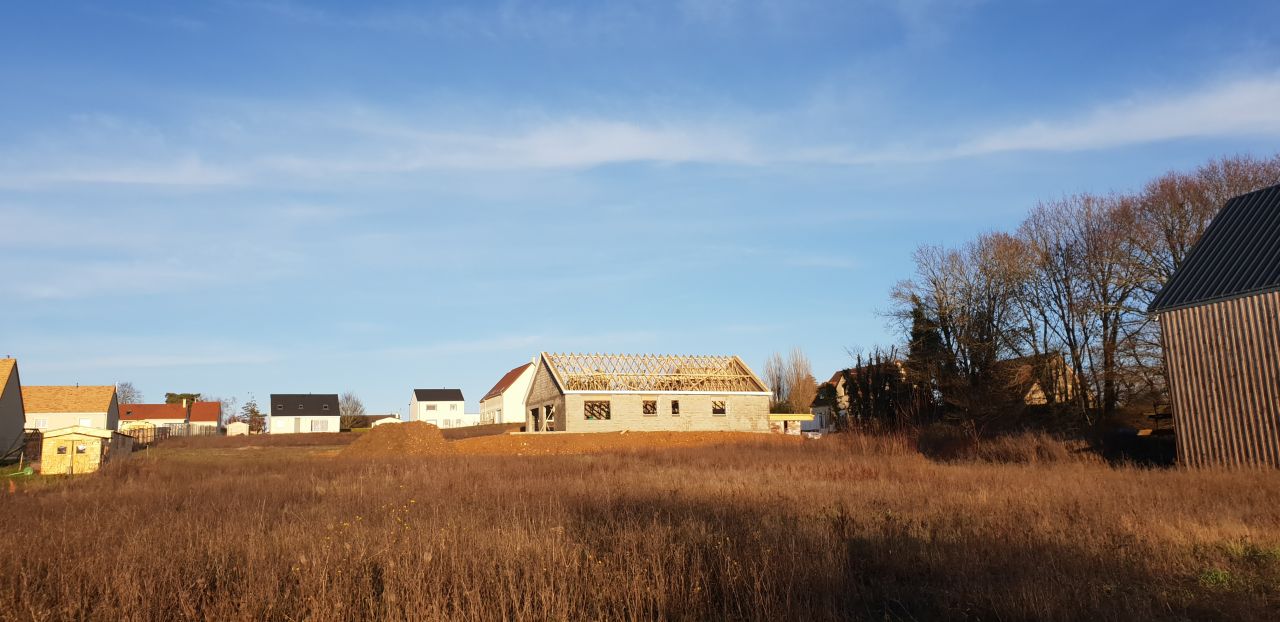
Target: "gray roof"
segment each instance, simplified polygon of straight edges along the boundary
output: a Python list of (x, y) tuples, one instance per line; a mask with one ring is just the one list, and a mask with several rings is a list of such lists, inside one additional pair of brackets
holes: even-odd
[(1280, 289), (1280, 184), (1239, 196), (1228, 201), (1151, 304), (1148, 310), (1159, 312), (1266, 292)]
[(339, 416), (339, 399), (337, 394), (272, 394), (270, 398), (271, 404), (269, 415), (274, 416)]
[(417, 401), (422, 402), (458, 402), (465, 401), (462, 393), (460, 389), (415, 389), (414, 393)]

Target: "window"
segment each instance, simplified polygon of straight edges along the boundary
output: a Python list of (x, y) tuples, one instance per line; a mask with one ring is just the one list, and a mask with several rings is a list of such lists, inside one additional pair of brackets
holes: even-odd
[(725, 400), (712, 400), (711, 405), (712, 415), (727, 415), (727, 404)]
[(276, 410), (280, 410), (281, 412), (284, 408), (284, 405), (282, 404), (277, 404), (276, 406)]
[(57, 449), (56, 453), (59, 455), (66, 455), (67, 453), (67, 447), (65, 446), (58, 446)]
[(75, 453), (79, 455), (85, 454), (87, 450), (87, 446), (84, 444), (77, 444), (75, 447)]
[(328, 420), (312, 420), (310, 423), (311, 432), (328, 432)]
[(544, 406), (545, 427), (545, 431), (552, 432), (556, 430), (555, 421), (555, 410), (553, 405)]
[(461, 427), (462, 425), (462, 420), (460, 419), (455, 419), (454, 422), (454, 427)]
[(89, 418), (79, 418), (79, 425), (85, 427), (92, 427), (92, 420)]
[(584, 415), (586, 420), (607, 420), (611, 419), (610, 405), (610, 401), (584, 401)]
[(677, 416), (680, 414), (680, 405), (678, 400), (671, 400), (671, 414)]
[(429, 404), (425, 405), (424, 410), (429, 411), (436, 411), (437, 409), (437, 405), (435, 404)]
[(642, 405), (642, 411), (644, 416), (657, 416), (657, 400), (643, 400)]
[(450, 410), (452, 411), (456, 411), (457, 409), (457, 404), (450, 404)]
[(35, 429), (44, 429), (48, 427), (47, 419), (35, 419), (34, 424)]
[(330, 405), (328, 404), (323, 404), (321, 409), (327, 411), (330, 410)]
[(299, 410), (303, 410), (304, 408), (303, 404), (301, 403), (300, 402), (297, 406), (298, 411)]

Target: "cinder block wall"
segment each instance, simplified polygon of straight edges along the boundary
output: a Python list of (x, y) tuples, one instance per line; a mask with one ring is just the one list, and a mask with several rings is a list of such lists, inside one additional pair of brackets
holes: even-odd
[[(712, 395), (702, 394), (619, 394), (589, 395), (571, 393), (566, 395), (561, 429), (570, 432), (614, 432), (623, 430), (644, 431), (718, 431), (768, 432), (769, 397), (737, 394)], [(606, 400), (610, 402), (610, 420), (585, 420), (584, 402)], [(724, 400), (729, 408), (725, 415), (712, 415), (712, 400)], [(644, 400), (657, 400), (657, 415), (643, 415)], [(674, 416), (671, 411), (672, 400), (678, 400), (681, 412)]]

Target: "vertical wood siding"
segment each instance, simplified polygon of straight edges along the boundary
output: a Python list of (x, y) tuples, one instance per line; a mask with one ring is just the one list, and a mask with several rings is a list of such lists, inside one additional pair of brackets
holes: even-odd
[(1273, 292), (1165, 312), (1160, 317), (1165, 358), (1169, 381), (1177, 440), (1179, 462), (1187, 466), (1280, 467), (1280, 292)]

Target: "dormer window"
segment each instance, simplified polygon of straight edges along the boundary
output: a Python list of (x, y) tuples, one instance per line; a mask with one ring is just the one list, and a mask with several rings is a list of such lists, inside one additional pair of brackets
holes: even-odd
[(282, 410), (284, 409), (284, 405), (282, 404), (277, 404), (276, 407), (277, 410)]
[(323, 404), (322, 406), (322, 410), (328, 411), (330, 409), (329, 404)]
[(299, 403), (297, 407), (298, 410), (302, 410), (304, 409), (304, 405), (300, 403)]

